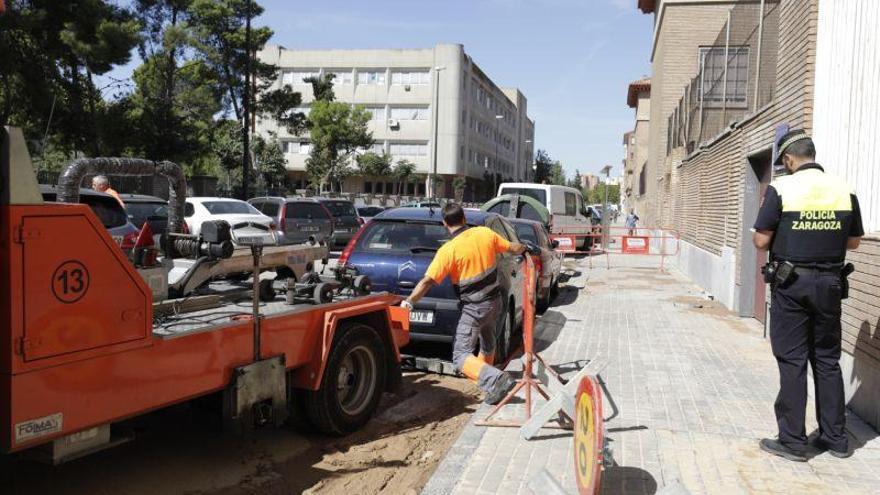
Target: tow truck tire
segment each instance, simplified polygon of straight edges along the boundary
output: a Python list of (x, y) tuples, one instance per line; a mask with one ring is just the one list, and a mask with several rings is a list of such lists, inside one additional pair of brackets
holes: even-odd
[(322, 378), (321, 387), (316, 391), (305, 391), (303, 397), (306, 414), (311, 424), (322, 433), (338, 436), (342, 436), (354, 432), (367, 423), (377, 408), (383, 392), (387, 372), (385, 350), (381, 337), (370, 327), (359, 323), (344, 324), (337, 330)]
[(364, 275), (359, 275), (354, 278), (352, 285), (354, 289), (356, 295), (361, 296), (370, 294), (371, 290), (371, 283), (368, 277)]
[(319, 304), (323, 304), (327, 303), (332, 302), (333, 298), (333, 289), (331, 285), (327, 283), (322, 282), (317, 284), (314, 289), (313, 296), (315, 303)]
[(258, 287), (259, 300), (263, 302), (269, 302), (274, 301), (276, 294), (274, 287), (274, 280), (270, 279), (260, 280)]

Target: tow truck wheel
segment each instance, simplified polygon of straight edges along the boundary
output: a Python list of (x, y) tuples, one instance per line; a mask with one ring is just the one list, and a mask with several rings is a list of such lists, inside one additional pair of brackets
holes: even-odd
[(340, 436), (356, 431), (368, 421), (377, 407), (382, 394), (387, 372), (385, 350), (381, 338), (371, 327), (358, 323), (352, 323), (341, 327), (337, 330), (322, 379), (321, 386), (318, 391), (306, 391), (303, 396), (307, 415), (311, 423), (323, 433)]
[(359, 275), (354, 278), (352, 285), (356, 294), (360, 296), (364, 295), (368, 295), (371, 291), (371, 285), (370, 281), (367, 276), (363, 275)]
[(331, 285), (323, 282), (317, 284), (314, 289), (313, 296), (315, 303), (319, 304), (323, 304), (327, 303), (332, 302), (333, 298), (333, 289)]

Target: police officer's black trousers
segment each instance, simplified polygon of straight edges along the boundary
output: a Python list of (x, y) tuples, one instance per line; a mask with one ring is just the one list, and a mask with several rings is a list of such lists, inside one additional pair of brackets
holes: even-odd
[(772, 291), (770, 340), (773, 352), (778, 364), (780, 376), (780, 389), (775, 405), (780, 442), (796, 451), (803, 451), (806, 447), (805, 417), (807, 400), (807, 382), (806, 370), (808, 360), (814, 376), (816, 411), (819, 425), (820, 437), (827, 447), (837, 451), (846, 451), (844, 388), (839, 363), (841, 351), (841, 286), (839, 272), (808, 270), (798, 268), (796, 279), (785, 287), (775, 287)]

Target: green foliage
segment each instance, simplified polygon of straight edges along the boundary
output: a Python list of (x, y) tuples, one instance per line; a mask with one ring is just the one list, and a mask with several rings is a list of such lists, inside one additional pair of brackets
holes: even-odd
[(268, 140), (260, 136), (256, 136), (252, 145), (252, 150), (256, 167), (264, 183), (271, 188), (276, 188), (285, 186), (287, 182), (286, 160), (276, 135), (272, 134)]
[(345, 103), (331, 101), (319, 100), (312, 104), (309, 120), (312, 147), (310, 155), (306, 162), (306, 172), (313, 183), (333, 191), (341, 188), (342, 181), (353, 173), (349, 163), (357, 148), (365, 148), (372, 143), (372, 133), (366, 129), (371, 115), (361, 106), (353, 107)]
[(540, 149), (536, 152), (535, 162), (534, 183), (542, 183), (549, 182), (550, 176), (550, 171), (553, 164), (553, 161), (549, 154), (546, 150)]
[(49, 144), (69, 155), (76, 151), (84, 151), (92, 155), (102, 154), (109, 140), (101, 134), (103, 113), (113, 107), (113, 103), (103, 103), (101, 88), (96, 87), (92, 76), (106, 73), (115, 65), (127, 63), (132, 49), (139, 40), (139, 24), (128, 11), (107, 0), (73, 0), (61, 2), (52, 0), (10, 1), (7, 12), (0, 19), (0, 123), (22, 127), (34, 150), (47, 148)]
[(551, 165), (549, 171), (549, 175), (547, 179), (547, 183), (555, 185), (566, 185), (567, 182), (564, 170), (560, 162), (555, 160)]
[(392, 175), (396, 180), (397, 193), (401, 194), (404, 185), (408, 182), (410, 177), (415, 173), (416, 165), (412, 162), (406, 159), (399, 159), (396, 163), (392, 171)]
[(326, 101), (335, 101), (335, 95), (333, 91), (333, 79), (335, 78), (335, 74), (324, 74), (320, 77), (314, 76), (304, 79), (304, 81), (312, 85), (314, 98), (315, 100)]
[(374, 152), (369, 152), (356, 156), (357, 169), (364, 175), (379, 177), (384, 177), (391, 174), (392, 167), (391, 165), (392, 159), (391, 155), (384, 153), (380, 155)]
[(581, 174), (580, 174), (578, 169), (577, 168), (575, 174), (571, 180), (568, 184), (569, 186), (577, 189), (581, 189), (581, 185), (582, 179)]
[[(587, 203), (592, 204), (602, 204), (605, 200), (605, 193), (606, 183), (600, 183), (587, 193), (584, 196)], [(620, 186), (616, 184), (608, 185), (608, 200), (609, 204), (619, 204), (620, 200)]]

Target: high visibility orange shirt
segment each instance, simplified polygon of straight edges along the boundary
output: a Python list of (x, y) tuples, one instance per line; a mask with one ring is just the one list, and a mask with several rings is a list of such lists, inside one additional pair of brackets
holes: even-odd
[(448, 275), (463, 302), (478, 302), (494, 296), (498, 289), (496, 265), (496, 256), (509, 250), (511, 243), (487, 227), (479, 226), (458, 231), (439, 249), (425, 274), (439, 285)]
[(120, 205), (124, 206), (124, 204), (119, 195), (118, 192), (113, 189), (108, 187), (104, 192), (114, 197), (120, 204)]

